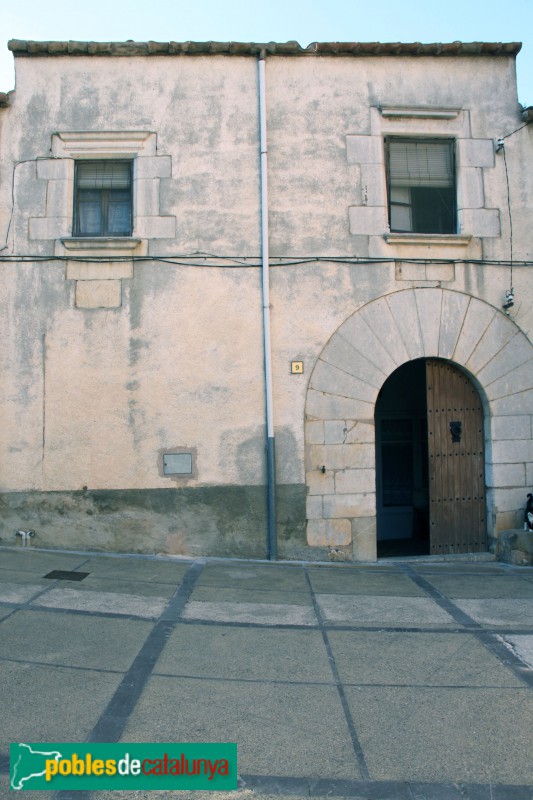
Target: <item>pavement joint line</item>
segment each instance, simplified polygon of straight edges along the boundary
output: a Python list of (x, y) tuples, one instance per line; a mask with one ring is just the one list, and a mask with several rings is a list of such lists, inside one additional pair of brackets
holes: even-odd
[(261, 678), (238, 678), (227, 676), (202, 676), (186, 674), (178, 674), (154, 671), (153, 674), (159, 678), (195, 680), (201, 682), (240, 683), (267, 685), (298, 686), (312, 686), (335, 687), (334, 681), (306, 680), (273, 679)]
[(495, 631), (491, 629), (483, 628), (464, 612), (456, 607), (452, 601), (429, 583), (415, 573), (407, 566), (405, 571), (415, 582), (419, 586), (445, 610), (449, 613), (459, 622), (462, 617), (466, 619), (465, 627), (474, 635), (483, 646), (529, 688), (533, 689), (533, 670), (499, 640)]
[(11, 604), (7, 604), (5, 605), (1, 603), (0, 604), (0, 608), (2, 608), (7, 607), (11, 609), (11, 612), (0, 619), (0, 624), (5, 621), (9, 619), (16, 614), (17, 611), (21, 609), (15, 607)]
[(259, 629), (292, 630), (317, 631), (318, 624), (305, 624), (291, 623), (283, 624), (272, 622), (252, 622), (225, 620), (213, 620), (205, 618), (182, 618), (178, 621), (180, 625), (193, 625), (223, 627), (250, 628)]
[[(531, 786), (520, 784), (472, 784), (428, 783), (389, 781), (363, 781), (329, 778), (310, 778), (244, 774), (239, 777), (239, 788), (263, 792), (273, 795), (289, 797), (295, 794), (313, 797), (327, 797), (354, 798), (368, 800), (416, 800), (420, 798), (427, 800), (462, 800), (475, 797), (476, 800), (531, 800), (532, 794)], [(91, 791), (57, 791), (54, 796), (59, 800), (90, 800)], [(9, 775), (9, 756), (0, 753), (0, 774)]]
[(359, 771), (363, 779), (368, 780), (370, 776), (364, 753), (360, 742), (337, 668), (334, 656), (324, 624), (323, 617), (307, 570), (304, 565), (304, 572), (308, 585), (315, 613), (326, 651), (328, 659), (347, 725)]
[(356, 800), (469, 800), (532, 800), (532, 787), (527, 785), (501, 784), (479, 784), (423, 783), (415, 782), (355, 780), (328, 778), (311, 778), (259, 775), (240, 775), (239, 788), (248, 789), (268, 794), (289, 797), (294, 794), (310, 797), (325, 797), (356, 798)]
[[(0, 600), (0, 608), (12, 609), (12, 613), (0, 619), (0, 625), (8, 619), (17, 611), (25, 610), (38, 613), (65, 614), (137, 621), (150, 622), (156, 621), (158, 617), (149, 617), (111, 612), (32, 605), (32, 601), (20, 604)], [(330, 631), (340, 631), (374, 633), (389, 632), (393, 633), (458, 634), (467, 635), (473, 633), (473, 628), (441, 626), (430, 627), (366, 625), (351, 625), (347, 623), (324, 622), (324, 628)], [(317, 630), (317, 625), (303, 625), (294, 623), (286, 624), (245, 622), (241, 621), (180, 618), (177, 623), (181, 625), (250, 628), (260, 629), (264, 628), (284, 630)], [(492, 634), (509, 635), (533, 635), (533, 627), (509, 627), (500, 625), (493, 627), (487, 627), (479, 626), (479, 629)], [(346, 595), (352, 597), (359, 595)]]
[[(189, 569), (182, 578), (176, 591), (152, 629), (100, 718), (86, 740), (88, 742), (117, 742), (121, 735), (129, 718), (139, 699), (172, 630), (178, 621), (197, 580), (205, 565), (204, 560), (198, 560), (191, 563)], [(90, 800), (92, 791), (55, 791), (53, 800)]]
[[(32, 603), (16, 604), (14, 603), (0, 602), (0, 608), (5, 607), (13, 608), (13, 611), (26, 611), (60, 614), (58, 613), (114, 619), (117, 620), (121, 619), (137, 621), (152, 622), (157, 621), (158, 617), (149, 617), (130, 614), (123, 614), (116, 612), (109, 612), (79, 609), (64, 608), (52, 606), (46, 606), (32, 605)], [(12, 614), (0, 620), (0, 624), (4, 621), (12, 616)], [(125, 593), (122, 597), (129, 597)]]
[[(94, 573), (88, 573), (89, 580), (96, 580), (113, 584), (123, 584), (125, 583), (138, 585), (139, 584), (145, 584), (161, 586), (175, 586), (177, 582), (176, 579), (164, 581), (150, 580), (145, 580), (136, 577), (132, 578), (126, 578), (115, 576), (110, 576), (98, 575)], [(85, 579), (83, 582), (83, 587), (91, 586), (88, 584)], [(91, 591), (97, 591), (99, 590), (88, 588), (82, 590)], [(81, 585), (74, 581), (72, 586)], [(61, 580), (60, 583), (65, 585), (65, 580)]]
[(481, 643), (518, 678), (524, 682), (529, 688), (533, 689), (533, 669), (525, 664), (517, 655), (502, 642), (497, 637), (492, 631), (480, 631), (475, 634)]
[[(444, 626), (440, 627), (422, 627), (363, 625), (351, 625), (347, 623), (323, 622), (324, 628), (329, 631), (340, 631), (378, 633), (385, 632), (397, 633), (454, 634), (468, 635), (473, 633), (472, 628)], [(187, 618), (183, 618), (179, 620), (179, 625), (255, 628), (260, 629), (264, 628), (284, 630), (316, 630), (318, 626), (293, 624), (261, 623)], [(494, 634), (500, 634), (533, 635), (533, 627), (521, 628), (499, 626), (492, 628), (479, 628)]]
[(475, 620), (459, 608), (444, 594), (423, 577), (417, 573), (408, 565), (403, 565), (404, 573), (436, 603), (439, 607), (445, 611), (458, 623), (466, 628), (473, 630), (477, 629), (481, 627)]
[[(200, 676), (187, 674), (162, 672), (154, 671), (153, 675), (162, 678), (188, 680), (195, 680), (201, 682), (236, 683), (247, 683), (251, 684), (314, 687), (332, 687), (336, 685), (333, 681), (303, 680), (264, 679), (238, 678), (226, 676)], [(477, 689), (501, 691), (511, 691), (522, 690), (521, 686), (473, 684), (448, 684), (426, 683), (404, 683), (358, 682), (344, 680), (342, 686), (353, 688), (398, 688), (429, 689), (434, 690), (438, 689), (467, 690)]]
[(50, 667), (60, 669), (66, 669), (82, 671), (86, 671), (105, 674), (124, 674), (125, 670), (112, 669), (108, 668), (88, 667), (77, 665), (72, 665), (54, 662), (49, 662), (37, 660), (31, 660), (16, 658), (12, 658), (4, 656), (0, 656), (0, 663), (4, 662), (24, 664), (30, 666), (35, 666)]
[(204, 561), (195, 561), (183, 577), (177, 589), (158, 619), (123, 678), (110, 701), (86, 741), (91, 742), (117, 742), (121, 735), (129, 718), (139, 699), (172, 630), (178, 621), (198, 578), (204, 567)]
[[(245, 774), (239, 776), (239, 788), (263, 792), (273, 795), (289, 797), (295, 794), (313, 797), (326, 797), (354, 798), (368, 800), (416, 800), (420, 798), (427, 800), (464, 800), (471, 797), (477, 800), (532, 800), (532, 786), (520, 784), (472, 784), (428, 783), (389, 781), (359, 781), (346, 779), (324, 778), (310, 778)], [(54, 796), (59, 800), (90, 800), (91, 791), (57, 791)], [(0, 774), (9, 775), (9, 755), (0, 753)]]

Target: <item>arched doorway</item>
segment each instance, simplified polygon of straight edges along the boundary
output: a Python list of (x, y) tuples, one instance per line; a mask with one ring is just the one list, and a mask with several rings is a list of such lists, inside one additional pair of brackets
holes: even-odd
[[(324, 345), (310, 375), (305, 408), (305, 435), (307, 499), (307, 541), (310, 546), (330, 548), (337, 557), (371, 562), (376, 559), (378, 488), (375, 427), (377, 398), (389, 377), (404, 366), (420, 360), (426, 370), (431, 363), (444, 370), (468, 390), (461, 404), (444, 402), (439, 389), (436, 408), (444, 409), (432, 415), (439, 423), (437, 441), (446, 442), (452, 451), (428, 451), (428, 488), (431, 474), (441, 493), (430, 493), (429, 524), (436, 553), (482, 550), (495, 545), (499, 531), (521, 524), (526, 493), (530, 487), (524, 465), (533, 445), (530, 425), (533, 396), (533, 344), (512, 320), (485, 301), (451, 290), (429, 287), (399, 291), (368, 302), (343, 322)], [(472, 456), (478, 468), (479, 486), (465, 484), (462, 470)], [(475, 409), (479, 416), (475, 427), (457, 415), (456, 408)], [(464, 530), (452, 529), (451, 522), (463, 519), (474, 535), (471, 541), (463, 537)], [(456, 460), (459, 466), (438, 471), (436, 467)], [(483, 459), (486, 471), (486, 500), (483, 488)], [(438, 542), (439, 530), (446, 532), (448, 540)], [(475, 429), (477, 438), (472, 444), (468, 431)], [(453, 432), (461, 440), (453, 443), (451, 423)], [(470, 500), (478, 506), (462, 506)]]
[(477, 552), (486, 550), (483, 411), (479, 394), (467, 376), (448, 361), (440, 359), (418, 359), (407, 363), (393, 372), (379, 392), (375, 412), (376, 434), (377, 544), (378, 556), (413, 555)]

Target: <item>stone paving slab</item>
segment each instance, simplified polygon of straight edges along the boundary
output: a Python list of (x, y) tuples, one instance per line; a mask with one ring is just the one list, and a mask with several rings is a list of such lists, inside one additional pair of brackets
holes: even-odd
[(139, 620), (90, 617), (59, 612), (53, 613), (33, 610), (19, 610), (0, 626), (0, 652), (7, 658), (67, 666), (124, 671), (128, 668), (154, 624)]
[(46, 584), (27, 584), (0, 582), (0, 602), (8, 603), (21, 604), (28, 602), (46, 588)]
[(396, 597), (377, 596), (321, 594), (316, 597), (324, 619), (328, 622), (348, 622), (354, 625), (385, 626), (392, 624), (402, 627), (418, 627), (430, 625), (450, 625), (455, 623), (452, 617), (429, 598), (400, 596)]
[(456, 599), (455, 604), (478, 623), (489, 626), (504, 626), (518, 627), (522, 626), (533, 627), (533, 600), (525, 599)]
[(424, 577), (437, 589), (451, 598), (458, 599), (481, 599), (485, 598), (498, 599), (533, 599), (533, 582), (528, 582), (519, 577), (515, 577), (511, 575), (499, 576), (493, 575), (489, 576), (483, 575), (478, 576), (466, 575), (462, 576), (454, 575), (425, 575)]
[(309, 593), (308, 586), (304, 571), (301, 567), (270, 565), (247, 565), (237, 562), (233, 565), (221, 564), (207, 564), (198, 581), (198, 587), (213, 586), (231, 588), (235, 586), (252, 591), (284, 591)]
[(151, 618), (157, 618), (161, 613), (167, 604), (167, 598), (138, 596), (134, 595), (106, 592), (95, 592), (66, 588), (55, 588), (35, 600), (35, 606), (44, 606), (44, 607), (120, 614)]
[(339, 595), (344, 594), (382, 596), (425, 596), (423, 591), (406, 576), (402, 574), (384, 573), (386, 574), (357, 572), (352, 573), (339, 570), (315, 570), (309, 569), (309, 575), (313, 589), (318, 594), (332, 594)]
[(2, 725), (0, 729), (0, 752), (9, 753), (9, 742), (36, 742), (83, 741), (90, 732), (112, 696), (122, 676), (118, 674), (93, 670), (0, 661), (0, 673)]
[(318, 681), (332, 683), (332, 673), (320, 632), (313, 630), (301, 630), (180, 624), (172, 632), (155, 668), (155, 674), (163, 673), (188, 676), (274, 681)]
[(510, 671), (472, 635), (461, 633), (364, 631), (329, 631), (328, 636), (340, 677), (344, 684), (385, 684), (415, 686), (460, 686), (523, 687), (523, 682)]
[(153, 675), (129, 720), (121, 740), (130, 742), (143, 741), (237, 741), (239, 746), (239, 773), (318, 777), (329, 773), (344, 778), (358, 779), (359, 775), (337, 691), (334, 687), (280, 684), (254, 685), (251, 692), (249, 683), (185, 679), (178, 681)]
[(533, 693), (528, 689), (443, 689), (398, 687), (355, 688), (347, 687), (345, 691), (366, 757), (372, 780), (431, 781), (459, 783), (509, 783), (533, 785)]
[[(354, 800), (533, 800), (533, 667), (533, 617), (529, 590), (533, 571), (475, 563), (368, 565), (288, 565), (235, 561), (145, 559), (87, 554), (40, 553), (27, 548), (7, 551), (0, 547), (0, 584), (15, 592), (36, 586), (41, 595), (23, 609), (0, 607), (0, 705), (2, 712), (0, 751), (0, 799), (6, 786), (6, 754), (9, 741), (78, 741), (116, 730), (121, 741), (239, 741), (240, 775), (249, 783), (236, 793), (205, 793), (205, 800), (262, 800), (278, 797), (348, 797)], [(81, 584), (41, 580), (51, 569), (76, 569), (91, 573)], [(467, 586), (472, 578), (495, 590), (485, 598), (453, 597), (454, 586)], [(201, 800), (198, 792), (158, 792), (162, 800)], [(63, 800), (119, 800), (120, 793), (101, 792)], [(127, 793), (128, 800), (148, 800), (154, 793)], [(307, 571), (321, 615), (315, 616)], [(499, 596), (506, 590), (526, 592), (524, 597)]]
[(42, 585), (44, 587), (50, 584), (50, 580), (43, 579), (43, 575), (38, 575), (34, 572), (0, 568), (0, 585), (6, 583)]
[(198, 602), (191, 600), (188, 604), (183, 615), (183, 619), (191, 619), (226, 622), (251, 623), (261, 625), (316, 625), (317, 623), (313, 608), (299, 605), (243, 602), (236, 603), (226, 602)]
[(66, 588), (74, 588), (80, 591), (88, 591), (104, 593), (125, 594), (136, 596), (149, 597), (170, 598), (175, 590), (177, 584), (155, 582), (153, 581), (125, 580), (122, 578), (114, 579), (110, 577), (102, 578), (90, 575), (82, 580), (83, 581), (72, 583), (68, 581), (61, 581), (60, 585)]
[(475, 576), (488, 574), (493, 575), (512, 574), (508, 566), (495, 561), (487, 563), (470, 561), (466, 562), (431, 562), (417, 563), (415, 560), (409, 563), (411, 569), (421, 574), (447, 574), (451, 573), (462, 574), (471, 574)]
[(303, 606), (312, 606), (312, 599), (310, 593), (277, 590), (254, 590), (252, 598), (250, 589), (238, 585), (231, 587), (196, 586), (192, 595), (192, 601), (205, 602), (248, 603), (253, 599), (254, 603), (294, 605)]
[(91, 557), (85, 561), (80, 569), (91, 574), (91, 577), (99, 577), (103, 578), (109, 576), (116, 578), (122, 577), (128, 580), (138, 580), (143, 582), (152, 581), (156, 583), (167, 583), (176, 585), (183, 577), (190, 566), (191, 561), (157, 559), (153, 558), (145, 558), (105, 556)]

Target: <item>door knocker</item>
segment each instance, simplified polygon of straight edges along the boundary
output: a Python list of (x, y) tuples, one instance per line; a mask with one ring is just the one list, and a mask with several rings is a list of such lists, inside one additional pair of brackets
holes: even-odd
[(461, 421), (450, 421), (450, 430), (453, 443), (460, 443), (461, 439), (462, 431), (462, 425)]

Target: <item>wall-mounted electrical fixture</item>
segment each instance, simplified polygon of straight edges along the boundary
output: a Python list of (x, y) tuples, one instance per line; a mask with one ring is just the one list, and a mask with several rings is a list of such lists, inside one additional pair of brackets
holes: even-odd
[(498, 153), (500, 152), (504, 149), (505, 145), (504, 139), (501, 137), (495, 141), (495, 152)]
[(198, 479), (197, 459), (197, 448), (185, 445), (175, 445), (175, 446), (158, 450), (157, 465), (158, 473), (161, 478), (166, 478), (176, 482), (179, 486), (190, 481)]
[(513, 307), (514, 303), (514, 289), (511, 287), (506, 293), (506, 300), (502, 307), (506, 311), (512, 307)]
[(192, 474), (192, 453), (181, 452), (183, 453), (168, 453), (163, 455), (163, 471), (165, 475), (188, 475)]
[(291, 361), (291, 374), (303, 374), (304, 370), (304, 362), (302, 361)]

